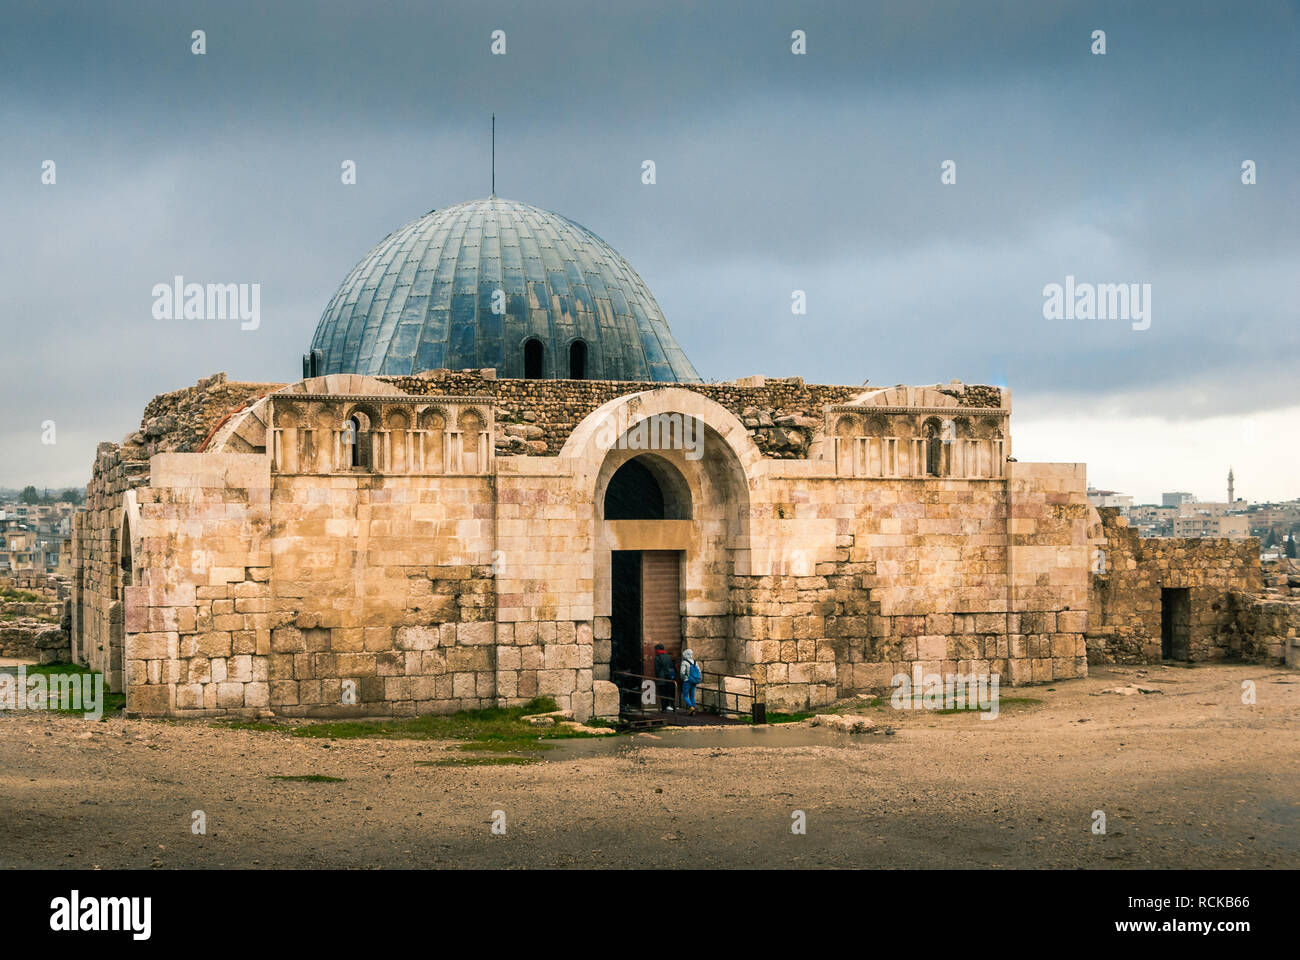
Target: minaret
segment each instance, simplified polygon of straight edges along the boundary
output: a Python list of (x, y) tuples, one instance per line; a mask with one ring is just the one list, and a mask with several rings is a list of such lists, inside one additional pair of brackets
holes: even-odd
[(1234, 501), (1234, 476), (1232, 468), (1230, 467), (1228, 478), (1228, 502), (1230, 506)]

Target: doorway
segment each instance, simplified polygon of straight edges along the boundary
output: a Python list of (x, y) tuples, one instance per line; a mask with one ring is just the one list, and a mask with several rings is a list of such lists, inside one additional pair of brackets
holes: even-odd
[(683, 555), (682, 551), (632, 551), (612, 550), (611, 654), (610, 665), (612, 675), (621, 672), (653, 677), (654, 645), (663, 644), (676, 663), (680, 657), (682, 646), (680, 584)]
[(1190, 588), (1161, 588), (1161, 659), (1186, 661), (1190, 659)]

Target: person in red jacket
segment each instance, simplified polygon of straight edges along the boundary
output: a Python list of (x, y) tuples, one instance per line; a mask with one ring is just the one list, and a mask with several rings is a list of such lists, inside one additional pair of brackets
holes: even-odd
[(671, 656), (667, 652), (663, 644), (655, 644), (654, 673), (656, 677), (661, 711), (673, 711), (675, 699), (675, 680), (676, 674), (675, 665)]

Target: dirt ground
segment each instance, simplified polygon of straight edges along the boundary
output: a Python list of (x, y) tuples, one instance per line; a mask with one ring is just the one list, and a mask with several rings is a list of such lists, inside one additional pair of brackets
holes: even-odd
[[(1040, 704), (1006, 704), (997, 720), (879, 707), (866, 712), (884, 733), (852, 735), (802, 727), (684, 730), (565, 743), (526, 766), (433, 766), (428, 761), (455, 756), (444, 741), (306, 740), (281, 733), (225, 730), (200, 721), (84, 720), (44, 714), (0, 716), (0, 868), (205, 868), (837, 867), (1300, 868), (1300, 674), (1260, 666), (1158, 667), (1095, 669), (1088, 679), (1002, 692), (1003, 697), (1034, 697)], [(1164, 692), (1126, 696), (1098, 692), (1136, 681)], [(271, 778), (308, 774), (342, 777), (343, 783), (284, 781)], [(1256, 683), (1256, 705), (1242, 705), (1242, 680)], [(192, 813), (206, 813), (207, 835), (191, 833)], [(807, 833), (793, 833), (794, 811), (804, 811)], [(504, 812), (505, 834), (492, 833), (494, 810)], [(1092, 832), (1098, 809), (1106, 815), (1106, 833)]]

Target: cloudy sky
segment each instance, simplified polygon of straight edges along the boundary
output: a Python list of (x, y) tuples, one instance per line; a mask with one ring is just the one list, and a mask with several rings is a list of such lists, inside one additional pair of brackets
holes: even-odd
[[(592, 229), (627, 257), (654, 291), (681, 345), (706, 379), (800, 375), (810, 382), (894, 384), (958, 379), (1012, 386), (1017, 458), (1088, 462), (1090, 483), (1152, 500), (1174, 488), (1221, 500), (1230, 463), (1241, 495), (1255, 499), (1300, 497), (1300, 6), (1292, 0), (1132, 2), (895, 2), (509, 3), (20, 2), (8, 4), (0, 46), (0, 317), (4, 340), (0, 486), (84, 484), (97, 442), (129, 433), (149, 398), (220, 370), (243, 380), (295, 380), (321, 311), (348, 270), (384, 235), (421, 213), (489, 193), (489, 114), (497, 113), (497, 193), (562, 213)], [(151, 288), (179, 274), (191, 281), (261, 284), (261, 328), (242, 332), (237, 321), (154, 320)], [(1043, 288), (1069, 276), (1081, 282), (1151, 284), (1151, 321), (1044, 319)], [(791, 315), (791, 291), (806, 290), (807, 315)], [(806, 31), (807, 55), (791, 54), (793, 30)], [(341, 184), (342, 161), (356, 162), (357, 184)], [(506, 31), (506, 55), (489, 52), (495, 29)], [(645, 159), (655, 160), (657, 184), (640, 183)], [(1091, 53), (1093, 30), (1105, 30), (1106, 55)], [(195, 28), (206, 31), (206, 54), (190, 52)], [(43, 422), (55, 421), (57, 443), (41, 444)], [(941, 164), (956, 163), (956, 184), (941, 184)], [(1257, 184), (1242, 184), (1244, 160), (1255, 162)], [(41, 183), (46, 160), (55, 161), (56, 184)]]

